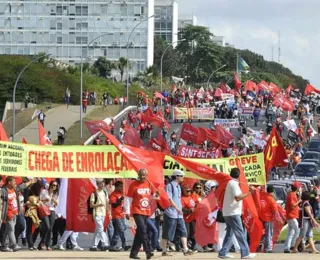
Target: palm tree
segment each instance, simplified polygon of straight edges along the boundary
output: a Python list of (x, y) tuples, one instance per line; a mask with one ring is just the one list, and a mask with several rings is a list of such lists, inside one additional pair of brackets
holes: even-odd
[(146, 70), (138, 73), (138, 79), (146, 88), (150, 88), (155, 85), (159, 83), (159, 79), (156, 74), (153, 66), (149, 66), (151, 67), (146, 68)]
[(128, 60), (128, 59), (124, 57), (120, 57), (118, 61), (117, 61), (115, 65), (116, 65), (116, 68), (119, 69), (121, 77), (121, 83), (123, 80), (124, 72), (127, 67), (127, 64), (129, 69), (131, 66), (131, 65)]

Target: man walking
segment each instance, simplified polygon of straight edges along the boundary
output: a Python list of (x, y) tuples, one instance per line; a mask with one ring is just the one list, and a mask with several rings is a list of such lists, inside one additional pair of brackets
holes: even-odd
[(108, 193), (104, 191), (104, 180), (102, 179), (96, 179), (97, 189), (91, 194), (90, 199), (90, 207), (93, 208), (93, 218), (96, 226), (95, 231), (93, 238), (93, 243), (91, 249), (90, 247), (90, 251), (98, 251), (97, 247), (99, 243), (100, 240), (101, 242), (101, 251), (107, 251), (108, 247), (107, 246), (109, 242), (105, 232), (104, 231), (104, 224), (106, 216), (106, 214), (109, 214), (109, 208)]
[(134, 181), (129, 187), (129, 188), (125, 202), (126, 217), (129, 221), (130, 217), (130, 204), (132, 204), (132, 213), (137, 227), (136, 232), (131, 250), (130, 256), (128, 256), (132, 259), (141, 259), (137, 256), (142, 244), (146, 255), (147, 259), (151, 259), (154, 255), (151, 251), (151, 246), (147, 231), (147, 219), (151, 216), (151, 211), (150, 204), (153, 194), (155, 199), (159, 195), (147, 180), (148, 173), (146, 169), (140, 169), (138, 172), (138, 180)]
[(114, 231), (110, 245), (110, 252), (120, 251), (122, 249), (120, 248), (116, 248), (119, 238), (120, 237), (122, 244), (122, 248), (126, 251), (131, 247), (126, 245), (128, 244), (127, 243), (125, 233), (126, 228), (125, 221), (124, 217), (125, 217), (123, 209), (124, 203), (123, 185), (122, 181), (117, 181), (115, 184), (115, 189), (110, 195), (110, 201), (112, 216), (112, 222), (114, 229)]
[(172, 182), (168, 183), (166, 187), (166, 191), (168, 195), (170, 202), (172, 206), (167, 208), (164, 212), (163, 230), (162, 237), (161, 245), (163, 251), (162, 256), (172, 256), (167, 251), (167, 245), (168, 241), (174, 241), (175, 236), (181, 238), (183, 248), (183, 252), (185, 256), (192, 255), (193, 251), (189, 250), (187, 244), (187, 232), (183, 217), (181, 198), (181, 189), (180, 185), (183, 181), (185, 175), (183, 171), (179, 170), (174, 170), (172, 177)]
[(264, 252), (268, 253), (272, 253), (273, 247), (272, 238), (273, 240), (273, 222), (275, 218), (275, 216), (278, 210), (277, 208), (277, 204), (273, 196), (274, 191), (274, 187), (272, 185), (268, 185), (267, 188), (267, 192), (262, 192), (261, 196), (260, 205), (261, 209), (260, 218), (262, 221), (264, 226), (265, 232), (264, 236), (263, 237), (265, 248)]
[(38, 120), (40, 120), (40, 122), (44, 128), (44, 120), (46, 116), (43, 111), (44, 110), (41, 110), (38, 116)]
[(296, 241), (299, 236), (299, 226), (298, 222), (299, 214), (299, 205), (301, 201), (298, 197), (298, 194), (297, 194), (302, 186), (301, 182), (294, 181), (291, 187), (291, 191), (288, 195), (286, 199), (286, 205), (285, 203), (286, 211), (286, 216), (288, 224), (288, 232), (286, 240), (285, 239), (284, 253), (291, 253), (291, 249), (295, 244)]
[[(18, 193), (24, 190), (33, 183), (35, 183), (36, 179), (22, 184), (17, 187), (15, 179), (11, 176), (6, 177), (6, 185), (1, 189), (2, 205), (2, 211), (1, 220), (5, 226), (5, 230), (1, 241), (2, 245), (2, 252), (8, 252), (17, 251), (21, 249), (16, 243), (15, 232), (15, 226), (17, 217), (21, 212), (21, 206)], [(10, 247), (6, 247), (6, 241), (7, 237), (9, 239), (9, 243)]]
[(243, 227), (241, 218), (242, 212), (242, 200), (249, 196), (255, 189), (250, 186), (249, 188), (249, 192), (243, 194), (240, 188), (239, 183), (240, 170), (237, 168), (233, 168), (230, 173), (230, 176), (234, 179), (229, 181), (226, 187), (223, 203), (222, 213), (226, 223), (226, 235), (223, 242), (222, 248), (219, 253), (218, 257), (224, 259), (229, 259), (234, 257), (228, 253), (233, 243), (232, 238), (233, 234), (234, 234), (240, 246), (241, 250), (241, 259), (251, 259), (255, 257), (255, 254), (250, 253), (248, 244), (246, 239), (245, 234)]

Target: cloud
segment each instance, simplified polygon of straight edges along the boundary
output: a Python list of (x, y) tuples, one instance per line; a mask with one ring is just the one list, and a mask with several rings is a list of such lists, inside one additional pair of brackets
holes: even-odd
[(286, 66), (296, 74), (308, 79), (316, 86), (320, 89), (320, 74), (318, 74), (320, 61), (320, 49), (317, 47), (320, 42), (320, 33), (317, 26), (320, 22), (320, 18), (317, 11), (320, 10), (320, 0), (286, 0), (243, 0), (239, 1), (235, 0), (179, 0), (179, 14), (193, 14), (197, 16), (199, 25), (209, 26), (214, 34), (220, 36), (225, 36), (228, 43), (235, 45), (236, 48), (245, 49), (249, 49), (264, 56), (266, 60), (271, 60), (272, 46), (274, 47), (274, 60), (277, 60), (278, 52), (278, 32), (281, 31), (281, 63)]

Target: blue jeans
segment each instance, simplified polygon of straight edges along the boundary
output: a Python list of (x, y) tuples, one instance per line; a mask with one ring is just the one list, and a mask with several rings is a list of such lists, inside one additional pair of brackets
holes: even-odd
[(152, 219), (148, 218), (147, 223), (147, 230), (149, 237), (151, 241), (151, 245), (153, 249), (157, 249), (161, 246), (159, 246), (159, 242), (158, 237), (159, 239), (159, 230), (157, 226), (156, 227), (156, 223), (155, 219)]
[(115, 249), (118, 243), (119, 237), (120, 237), (122, 244), (122, 246), (123, 248), (127, 246), (126, 238), (125, 233), (126, 228), (124, 219), (112, 219), (113, 226), (114, 230), (112, 238), (110, 245), (111, 249)]
[(109, 240), (110, 242), (113, 236), (114, 232), (113, 222), (111, 221), (110, 221), (107, 227), (107, 232), (106, 232), (109, 238)]
[(264, 227), (265, 231), (265, 233), (262, 239), (264, 240), (265, 247), (265, 251), (272, 251), (273, 247), (273, 241), (272, 243), (273, 233), (273, 222), (263, 222)]
[(226, 235), (223, 242), (222, 248), (219, 253), (219, 256), (226, 256), (228, 253), (232, 245), (233, 245), (232, 236), (234, 234), (240, 246), (241, 252), (241, 258), (250, 254), (249, 247), (246, 239), (244, 230), (242, 224), (241, 216), (239, 215), (234, 215), (232, 216), (224, 216), (224, 217), (226, 224)]

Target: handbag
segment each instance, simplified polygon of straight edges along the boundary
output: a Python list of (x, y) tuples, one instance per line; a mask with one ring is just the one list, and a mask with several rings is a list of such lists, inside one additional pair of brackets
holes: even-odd
[(45, 205), (43, 205), (43, 204), (39, 206), (38, 209), (39, 217), (42, 218), (50, 215), (51, 212), (50, 211), (49, 207)]

